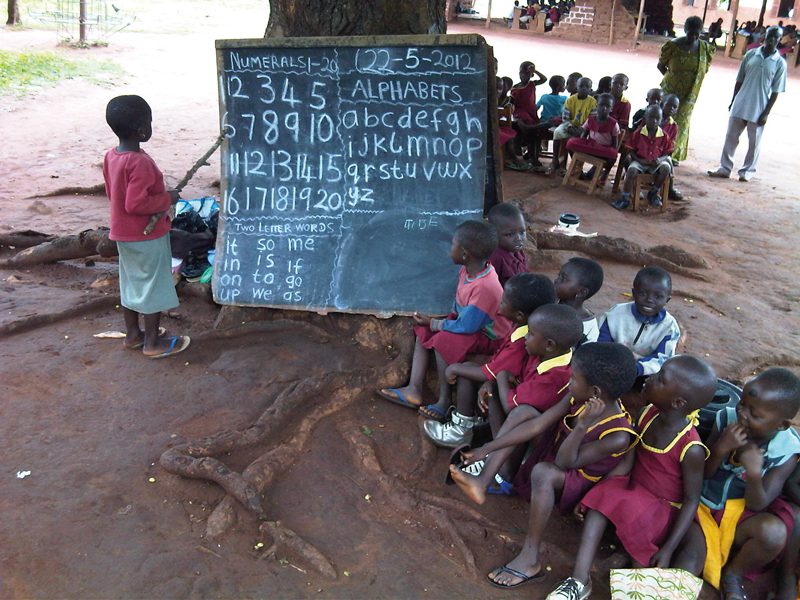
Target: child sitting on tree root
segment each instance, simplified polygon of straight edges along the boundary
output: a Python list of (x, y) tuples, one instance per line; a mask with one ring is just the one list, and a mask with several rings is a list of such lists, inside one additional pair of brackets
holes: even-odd
[(417, 410), (424, 405), (423, 399), (424, 381), (429, 361), (430, 351), (434, 353), (437, 367), (439, 387), (438, 401), (426, 407), (427, 411), (434, 411), (444, 417), (450, 404), (450, 387), (444, 374), (447, 366), (464, 360), (469, 353), (491, 355), (512, 324), (497, 314), (503, 291), (489, 258), (497, 246), (498, 238), (496, 228), (482, 221), (466, 221), (457, 227), (452, 240), (451, 260), (461, 266), (453, 312), (443, 319), (414, 314), (416, 340), (409, 383), (402, 388), (385, 388), (377, 391), (381, 397), (391, 402)]

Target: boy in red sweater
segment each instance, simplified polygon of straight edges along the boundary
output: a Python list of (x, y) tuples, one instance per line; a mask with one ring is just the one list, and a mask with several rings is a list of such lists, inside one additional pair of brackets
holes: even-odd
[[(160, 358), (179, 353), (187, 348), (191, 339), (187, 336), (160, 337), (159, 332), (161, 312), (178, 306), (178, 300), (171, 274), (170, 223), (165, 211), (179, 198), (176, 190), (165, 191), (162, 174), (151, 157), (140, 149), (140, 143), (148, 141), (152, 134), (152, 112), (146, 101), (138, 95), (117, 96), (108, 102), (105, 120), (119, 139), (118, 146), (109, 150), (104, 157), (103, 170), (106, 190), (111, 206), (109, 239), (116, 241), (119, 254), (120, 294), (126, 328), (125, 348), (141, 349), (144, 355), (151, 358)], [(148, 235), (144, 233), (151, 216), (160, 212), (165, 213)], [(140, 327), (139, 314), (144, 315), (144, 332)]]

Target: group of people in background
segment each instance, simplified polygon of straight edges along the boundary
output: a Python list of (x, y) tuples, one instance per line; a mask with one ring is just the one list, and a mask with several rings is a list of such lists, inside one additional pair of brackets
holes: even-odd
[[(666, 308), (672, 293), (671, 275), (659, 267), (643, 267), (633, 278), (630, 301), (614, 305), (598, 317), (586, 304), (602, 287), (604, 274), (600, 263), (578, 256), (566, 261), (555, 278), (530, 272), (523, 250), (527, 236), (523, 213), (512, 203), (494, 205), (485, 221), (465, 221), (455, 229), (449, 257), (460, 268), (453, 310), (447, 316), (414, 315), (415, 346), (408, 382), (403, 387), (379, 389), (379, 396), (423, 416), (422, 432), (433, 444), (453, 450), (447, 476), (470, 501), (480, 505), (495, 497), (518, 495), (531, 500), (526, 541), (516, 556), (487, 573), (487, 583), (507, 590), (541, 580), (546, 572), (541, 554), (544, 531), (553, 511), (579, 515), (584, 524), (573, 570), (546, 596), (550, 600), (586, 600), (592, 589), (590, 573), (604, 531), (611, 525), (634, 566), (676, 567), (702, 576), (728, 600), (745, 600), (744, 579), (769, 570), (779, 570), (777, 599), (795, 599), (794, 569), (800, 545), (800, 435), (790, 426), (800, 407), (800, 378), (785, 368), (768, 368), (745, 384), (740, 403), (712, 413), (710, 434), (702, 438), (696, 429), (698, 413), (714, 399), (718, 381), (712, 368), (700, 357), (675, 354), (681, 333), (678, 323)], [(426, 384), (431, 359), (436, 365), (436, 389), (432, 394)]]
[[(601, 78), (594, 89), (592, 80), (578, 72), (548, 77), (529, 60), (521, 64), (517, 84), (507, 77), (497, 79), (498, 106), (501, 114), (500, 141), (503, 148), (506, 168), (549, 175), (565, 173), (567, 154), (581, 152), (605, 159), (598, 185), (604, 185), (609, 171), (622, 153), (618, 169), (625, 169), (625, 183), (621, 194), (611, 205), (620, 210), (630, 207), (635, 178), (640, 173), (653, 174), (654, 182), (647, 198), (651, 206), (660, 207), (664, 201), (659, 192), (664, 181), (674, 174), (674, 168), (687, 158), (691, 116), (716, 50), (714, 43), (701, 39), (704, 24), (699, 17), (690, 17), (684, 25), (684, 35), (668, 41), (661, 47), (657, 67), (663, 76), (659, 86), (648, 91), (646, 107), (636, 113), (631, 121), (631, 105), (625, 94), (630, 79), (623, 73)], [(784, 32), (776, 26), (768, 28), (762, 43), (746, 53), (738, 73), (730, 106), (730, 120), (719, 168), (707, 172), (712, 177), (729, 177), (733, 167), (733, 157), (741, 133), (747, 128), (749, 141), (747, 154), (738, 172), (740, 181), (749, 181), (757, 170), (761, 133), (778, 94), (785, 90), (786, 64), (777, 50)], [(540, 159), (542, 145), (553, 139), (551, 165), (544, 165)], [(679, 200), (684, 196), (671, 184), (669, 190), (670, 199)], [(536, 87), (549, 83), (550, 92), (537, 97)], [(591, 179), (595, 173), (591, 170), (581, 174), (582, 178)]]
[(519, 10), (521, 13), (519, 20), (521, 28), (528, 28), (529, 24), (536, 18), (540, 18), (544, 20), (544, 32), (550, 32), (554, 26), (558, 24), (563, 16), (569, 14), (570, 10), (575, 4), (574, 0), (527, 0), (526, 6), (521, 6), (519, 0), (514, 0), (514, 4), (507, 18), (508, 26), (512, 28), (514, 20), (514, 11)]

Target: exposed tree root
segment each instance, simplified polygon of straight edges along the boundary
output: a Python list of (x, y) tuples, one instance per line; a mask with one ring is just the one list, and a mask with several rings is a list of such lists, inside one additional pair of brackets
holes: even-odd
[(70, 259), (82, 258), (98, 254), (102, 256), (117, 256), (116, 244), (108, 240), (108, 230), (102, 229), (84, 231), (76, 235), (63, 236), (28, 248), (5, 260), (0, 260), (0, 267), (18, 268)]
[(30, 196), (30, 198), (40, 198), (61, 196), (68, 195), (96, 195), (105, 194), (105, 183), (100, 183), (93, 186), (88, 187), (74, 186), (62, 187), (47, 193)]
[[(310, 377), (290, 384), (261, 415), (253, 425), (242, 431), (228, 431), (173, 447), (163, 453), (159, 462), (167, 471), (187, 477), (214, 481), (222, 486), (228, 494), (217, 506), (208, 521), (207, 535), (214, 537), (223, 534), (236, 520), (234, 499), (262, 519), (264, 512), (259, 496), (305, 446), (319, 421), (352, 403), (359, 394), (382, 384), (391, 385), (405, 377), (413, 344), (407, 320), (397, 319), (386, 321), (337, 314), (337, 319), (355, 324), (358, 330), (350, 333), (356, 338), (383, 341), (391, 338), (393, 347), (400, 350), (388, 365), (352, 371), (328, 373), (319, 377)], [(273, 446), (249, 465), (239, 476), (213, 457), (262, 443), (268, 440)], [(287, 436), (282, 427), (301, 411), (305, 413), (298, 427)], [(284, 328), (286, 323), (259, 323), (259, 330)], [(214, 336), (226, 337), (225, 332), (212, 332)]]
[(38, 314), (23, 318), (4, 324), (0, 324), (0, 338), (27, 330), (45, 326), (63, 320), (67, 319), (90, 312), (102, 310), (119, 303), (119, 295), (103, 295), (70, 307), (62, 311), (52, 313)]
[(274, 555), (280, 546), (284, 546), (297, 555), (307, 564), (322, 575), (331, 579), (337, 579), (338, 573), (329, 559), (317, 548), (299, 536), (292, 530), (282, 525), (281, 521), (265, 521), (260, 524), (259, 528), (260, 532), (270, 537), (273, 542), (266, 552), (265, 556)]
[(29, 248), (56, 239), (56, 236), (30, 230), (16, 231), (5, 233), (0, 233), (0, 246), (10, 246), (16, 248)]
[[(571, 236), (545, 231), (534, 231), (537, 248), (543, 250), (569, 250), (583, 253), (598, 258), (637, 265), (649, 265), (661, 267), (670, 272), (687, 277), (707, 282), (711, 280), (707, 276), (675, 263), (668, 259), (656, 255), (625, 239), (600, 235), (590, 238)], [(691, 264), (705, 263), (703, 257), (693, 257), (697, 259)], [(692, 256), (685, 253), (684, 260), (689, 261), (687, 257)]]

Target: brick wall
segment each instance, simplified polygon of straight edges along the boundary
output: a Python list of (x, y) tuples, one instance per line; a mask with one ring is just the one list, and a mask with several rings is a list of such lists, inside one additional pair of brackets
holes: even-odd
[(587, 5), (577, 4), (569, 11), (571, 12), (561, 20), (560, 25), (572, 25), (584, 27), (592, 27), (594, 22), (595, 14), (595, 7)]
[(621, 0), (577, 0), (569, 15), (564, 17), (561, 21), (548, 35), (562, 38), (601, 44), (608, 44), (611, 24), (612, 2), (614, 3), (614, 42), (632, 41), (636, 23), (635, 17), (623, 7)]

